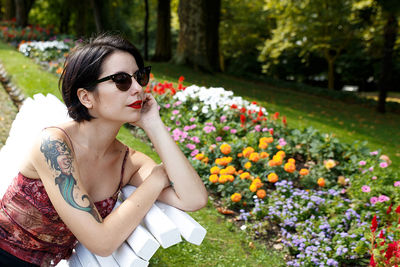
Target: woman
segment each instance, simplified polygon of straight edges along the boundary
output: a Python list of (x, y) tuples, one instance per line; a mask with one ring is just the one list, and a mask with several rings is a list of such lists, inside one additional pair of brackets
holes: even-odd
[[(44, 129), (20, 169), (20, 173), (15, 178), (2, 199), (0, 214), (0, 265), (24, 266), (39, 265), (44, 266), (57, 264), (62, 258), (68, 258), (77, 240), (94, 253), (101, 256), (109, 255), (118, 248), (137, 226), (155, 201), (159, 200), (185, 211), (195, 211), (205, 206), (207, 201), (207, 192), (201, 179), (170, 136), (159, 115), (157, 103), (152, 95), (144, 93), (143, 88), (149, 81), (150, 67), (144, 67), (144, 62), (138, 51), (131, 43), (118, 36), (103, 35), (77, 48), (68, 56), (60, 81), (63, 98), (73, 121), (58, 126)], [(129, 148), (117, 140), (116, 136), (121, 126), (126, 122), (144, 129), (153, 144), (163, 163), (158, 165), (146, 155)], [(111, 212), (120, 189), (127, 184), (136, 186), (137, 190), (115, 210)]]

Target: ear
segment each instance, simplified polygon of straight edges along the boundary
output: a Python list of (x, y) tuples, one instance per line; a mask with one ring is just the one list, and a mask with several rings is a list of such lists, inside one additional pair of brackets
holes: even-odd
[(91, 109), (93, 107), (93, 103), (94, 101), (92, 92), (90, 92), (83, 88), (79, 88), (77, 91), (77, 95), (80, 101), (87, 109)]

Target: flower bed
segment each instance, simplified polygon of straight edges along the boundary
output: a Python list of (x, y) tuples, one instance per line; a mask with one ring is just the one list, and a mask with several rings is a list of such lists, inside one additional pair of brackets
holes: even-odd
[[(280, 230), (279, 236), (291, 256), (287, 264), (291, 266), (345, 266), (366, 265), (370, 262), (369, 255), (375, 256), (372, 260), (388, 258), (393, 262), (396, 257), (398, 234), (398, 219), (395, 212), (387, 212), (389, 206), (397, 207), (399, 203), (400, 177), (388, 158), (379, 151), (369, 151), (365, 143), (357, 142), (350, 144), (341, 143), (333, 134), (322, 134), (310, 127), (302, 130), (287, 128), (286, 119), (278, 113), (270, 114), (255, 102), (249, 102), (222, 88), (208, 88), (192, 86), (186, 88), (182, 85), (183, 76), (176, 86), (168, 82), (161, 83), (152, 78), (146, 90), (154, 94), (160, 106), (160, 113), (171, 135), (199, 173), (211, 195), (217, 199), (221, 206), (220, 212), (228, 215), (241, 225), (241, 229), (256, 238), (267, 238), (272, 228), (278, 226)], [(45, 48), (35, 50), (30, 56), (46, 61)], [(144, 132), (136, 128), (134, 134), (146, 140)], [(371, 221), (374, 217), (376, 226), (371, 229)], [(53, 52), (59, 55), (67, 52)], [(384, 237), (387, 242), (382, 244)]]

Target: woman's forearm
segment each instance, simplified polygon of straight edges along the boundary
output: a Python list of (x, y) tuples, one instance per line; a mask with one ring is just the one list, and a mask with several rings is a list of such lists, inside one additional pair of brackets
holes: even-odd
[(207, 202), (208, 195), (205, 187), (201, 179), (186, 157), (171, 137), (164, 124), (160, 119), (151, 123), (151, 126), (146, 129), (145, 130), (147, 134), (154, 146), (160, 158), (164, 165), (169, 178), (173, 183), (174, 189), (178, 197), (184, 204), (187, 210), (196, 210), (205, 206)]

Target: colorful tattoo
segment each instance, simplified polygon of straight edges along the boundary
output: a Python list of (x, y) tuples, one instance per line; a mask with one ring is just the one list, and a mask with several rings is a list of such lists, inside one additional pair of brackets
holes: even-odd
[(48, 137), (47, 139), (43, 138), (40, 150), (44, 155), (50, 167), (55, 170), (61, 172), (58, 177), (55, 178), (55, 184), (59, 186), (60, 193), (68, 204), (77, 209), (90, 213), (96, 220), (96, 221), (101, 222), (102, 220), (95, 208), (94, 204), (93, 204), (88, 195), (82, 195), (82, 200), (86, 199), (89, 201), (89, 205), (85, 207), (80, 205), (75, 201), (73, 191), (76, 185), (76, 181), (73, 175), (73, 168), (72, 164), (73, 158), (70, 150), (66, 143), (62, 141), (56, 140), (52, 140)]

